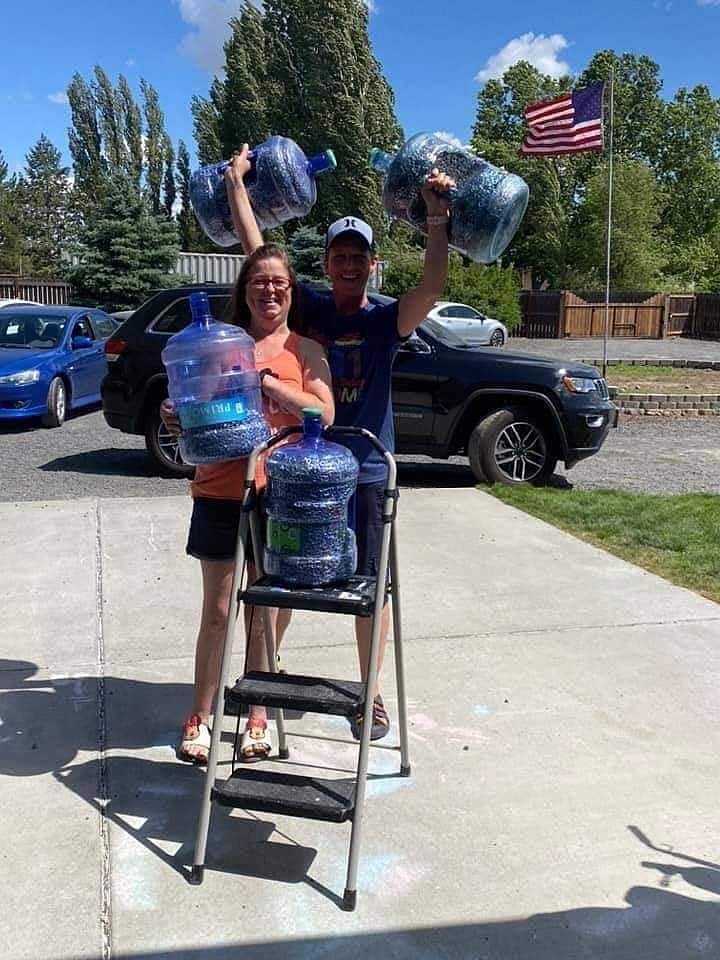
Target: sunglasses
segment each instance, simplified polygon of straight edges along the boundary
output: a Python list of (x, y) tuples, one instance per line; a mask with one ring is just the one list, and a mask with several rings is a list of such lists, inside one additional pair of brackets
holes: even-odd
[(257, 290), (265, 289), (272, 285), (276, 291), (287, 291), (291, 286), (291, 282), (289, 278), (277, 276), (273, 277), (261, 275), (257, 275), (247, 279), (247, 285)]

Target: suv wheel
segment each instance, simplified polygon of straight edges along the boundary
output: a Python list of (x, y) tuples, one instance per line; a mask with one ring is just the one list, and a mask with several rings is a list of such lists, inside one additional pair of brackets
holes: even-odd
[(516, 408), (495, 410), (478, 424), (471, 435), (468, 446), (468, 452), (471, 468), (476, 478), (491, 483), (502, 483), (512, 485), (522, 485), (545, 482), (553, 472), (557, 462), (550, 452), (547, 431), (527, 410)]
[(182, 461), (177, 438), (166, 429), (160, 416), (158, 404), (152, 411), (147, 420), (145, 428), (145, 441), (147, 451), (161, 475), (171, 477), (193, 478), (195, 468)]

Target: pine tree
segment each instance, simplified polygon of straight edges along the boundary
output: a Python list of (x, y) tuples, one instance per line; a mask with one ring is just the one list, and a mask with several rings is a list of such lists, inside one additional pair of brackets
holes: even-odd
[(165, 167), (163, 179), (163, 208), (168, 218), (172, 219), (174, 214), (174, 207), (177, 195), (177, 190), (175, 178), (175, 156), (172, 142), (169, 136), (165, 133), (164, 138), (164, 157)]
[(303, 225), (296, 229), (287, 244), (288, 252), (298, 279), (302, 281), (317, 280), (324, 278), (325, 274), (324, 263), (325, 257), (324, 238), (316, 228)]
[(384, 227), (379, 178), (367, 169), (367, 158), (372, 145), (391, 150), (398, 146), (402, 134), (395, 118), (393, 95), (372, 52), (367, 30), (367, 8), (363, 0), (326, 0), (319, 18), (316, 1), (310, 0), (265, 0), (263, 15), (248, 1), (232, 24), (232, 35), (225, 47), (225, 77), (214, 81), (207, 99), (195, 98), (192, 108), (201, 164), (227, 157), (245, 141), (253, 146), (271, 134), (282, 134), (295, 139), (308, 155), (332, 148), (338, 160), (337, 170), (323, 178), (318, 187), (318, 202), (306, 221), (323, 227), (346, 212), (364, 216), (381, 234)]
[(265, 19), (267, 72), (272, 84), (268, 108), (269, 123), (275, 131), (282, 131), (297, 141), (309, 155), (332, 147), (338, 162), (338, 169), (324, 179), (318, 190), (318, 201), (307, 222), (321, 226), (346, 213), (354, 213), (366, 218), (381, 234), (384, 223), (380, 198), (380, 179), (366, 166), (369, 152), (373, 145), (391, 151), (400, 143), (401, 131), (395, 118), (392, 92), (372, 51), (367, 29), (368, 11), (363, 0), (329, 0), (324, 4), (322, 17), (318, 17), (316, 4), (310, 0), (265, 0)]
[(119, 175), (109, 183), (95, 217), (82, 228), (80, 239), (81, 261), (70, 273), (70, 280), (78, 297), (97, 304), (108, 310), (130, 309), (138, 305), (152, 288), (170, 285), (177, 280), (174, 272), (178, 250), (176, 226), (163, 215), (153, 213), (149, 200), (128, 175)]
[(124, 138), (127, 145), (128, 155), (128, 171), (135, 182), (140, 185), (143, 167), (142, 120), (140, 109), (133, 95), (126, 78), (121, 74), (119, 77), (117, 94), (120, 104)]
[(190, 200), (190, 182), (191, 172), (189, 152), (183, 140), (178, 143), (177, 169), (178, 177), (178, 189), (181, 206), (177, 219), (180, 241), (180, 248), (184, 251), (195, 251), (204, 249), (204, 244), (201, 238), (201, 233), (191, 207)]
[(23, 239), (20, 223), (21, 218), (17, 177), (8, 178), (8, 166), (3, 155), (0, 150), (0, 273), (22, 273), (23, 261)]
[(161, 208), (161, 192), (163, 176), (163, 150), (165, 134), (164, 121), (164, 115), (160, 107), (158, 95), (154, 87), (143, 79), (141, 82), (146, 128), (145, 150), (147, 159), (147, 185), (153, 212), (158, 213)]
[(84, 209), (91, 208), (101, 194), (106, 178), (107, 166), (101, 151), (102, 139), (97, 114), (97, 106), (93, 90), (80, 74), (76, 73), (73, 77), (67, 91), (71, 112), (72, 125), (68, 132), (70, 153), (72, 157), (76, 188), (80, 206)]
[(26, 249), (33, 273), (38, 276), (59, 277), (65, 266), (64, 255), (68, 252), (73, 232), (73, 223), (68, 168), (61, 165), (61, 154), (44, 134), (27, 154), (25, 174), (21, 182), (20, 192)]
[(102, 139), (104, 155), (110, 170), (122, 169), (127, 170), (129, 166), (128, 144), (125, 139), (122, 119), (123, 107), (121, 99), (104, 70), (96, 65), (94, 69), (95, 80), (93, 86), (94, 95), (98, 114), (99, 127)]

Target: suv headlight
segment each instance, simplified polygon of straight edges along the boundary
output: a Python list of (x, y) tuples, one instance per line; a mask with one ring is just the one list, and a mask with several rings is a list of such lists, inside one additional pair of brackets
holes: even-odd
[(583, 377), (576, 377), (564, 376), (562, 382), (566, 389), (572, 393), (594, 393), (596, 389), (595, 379)]
[(36, 369), (22, 371), (11, 375), (0, 376), (0, 384), (19, 385), (24, 385), (36, 382), (40, 379), (40, 371)]

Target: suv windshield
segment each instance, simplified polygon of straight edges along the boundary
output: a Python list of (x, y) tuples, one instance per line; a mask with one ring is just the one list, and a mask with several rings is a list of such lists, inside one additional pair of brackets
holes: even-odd
[(42, 314), (14, 313), (8, 310), (3, 310), (0, 314), (0, 347), (15, 348), (50, 349), (57, 347), (62, 337), (68, 318)]

